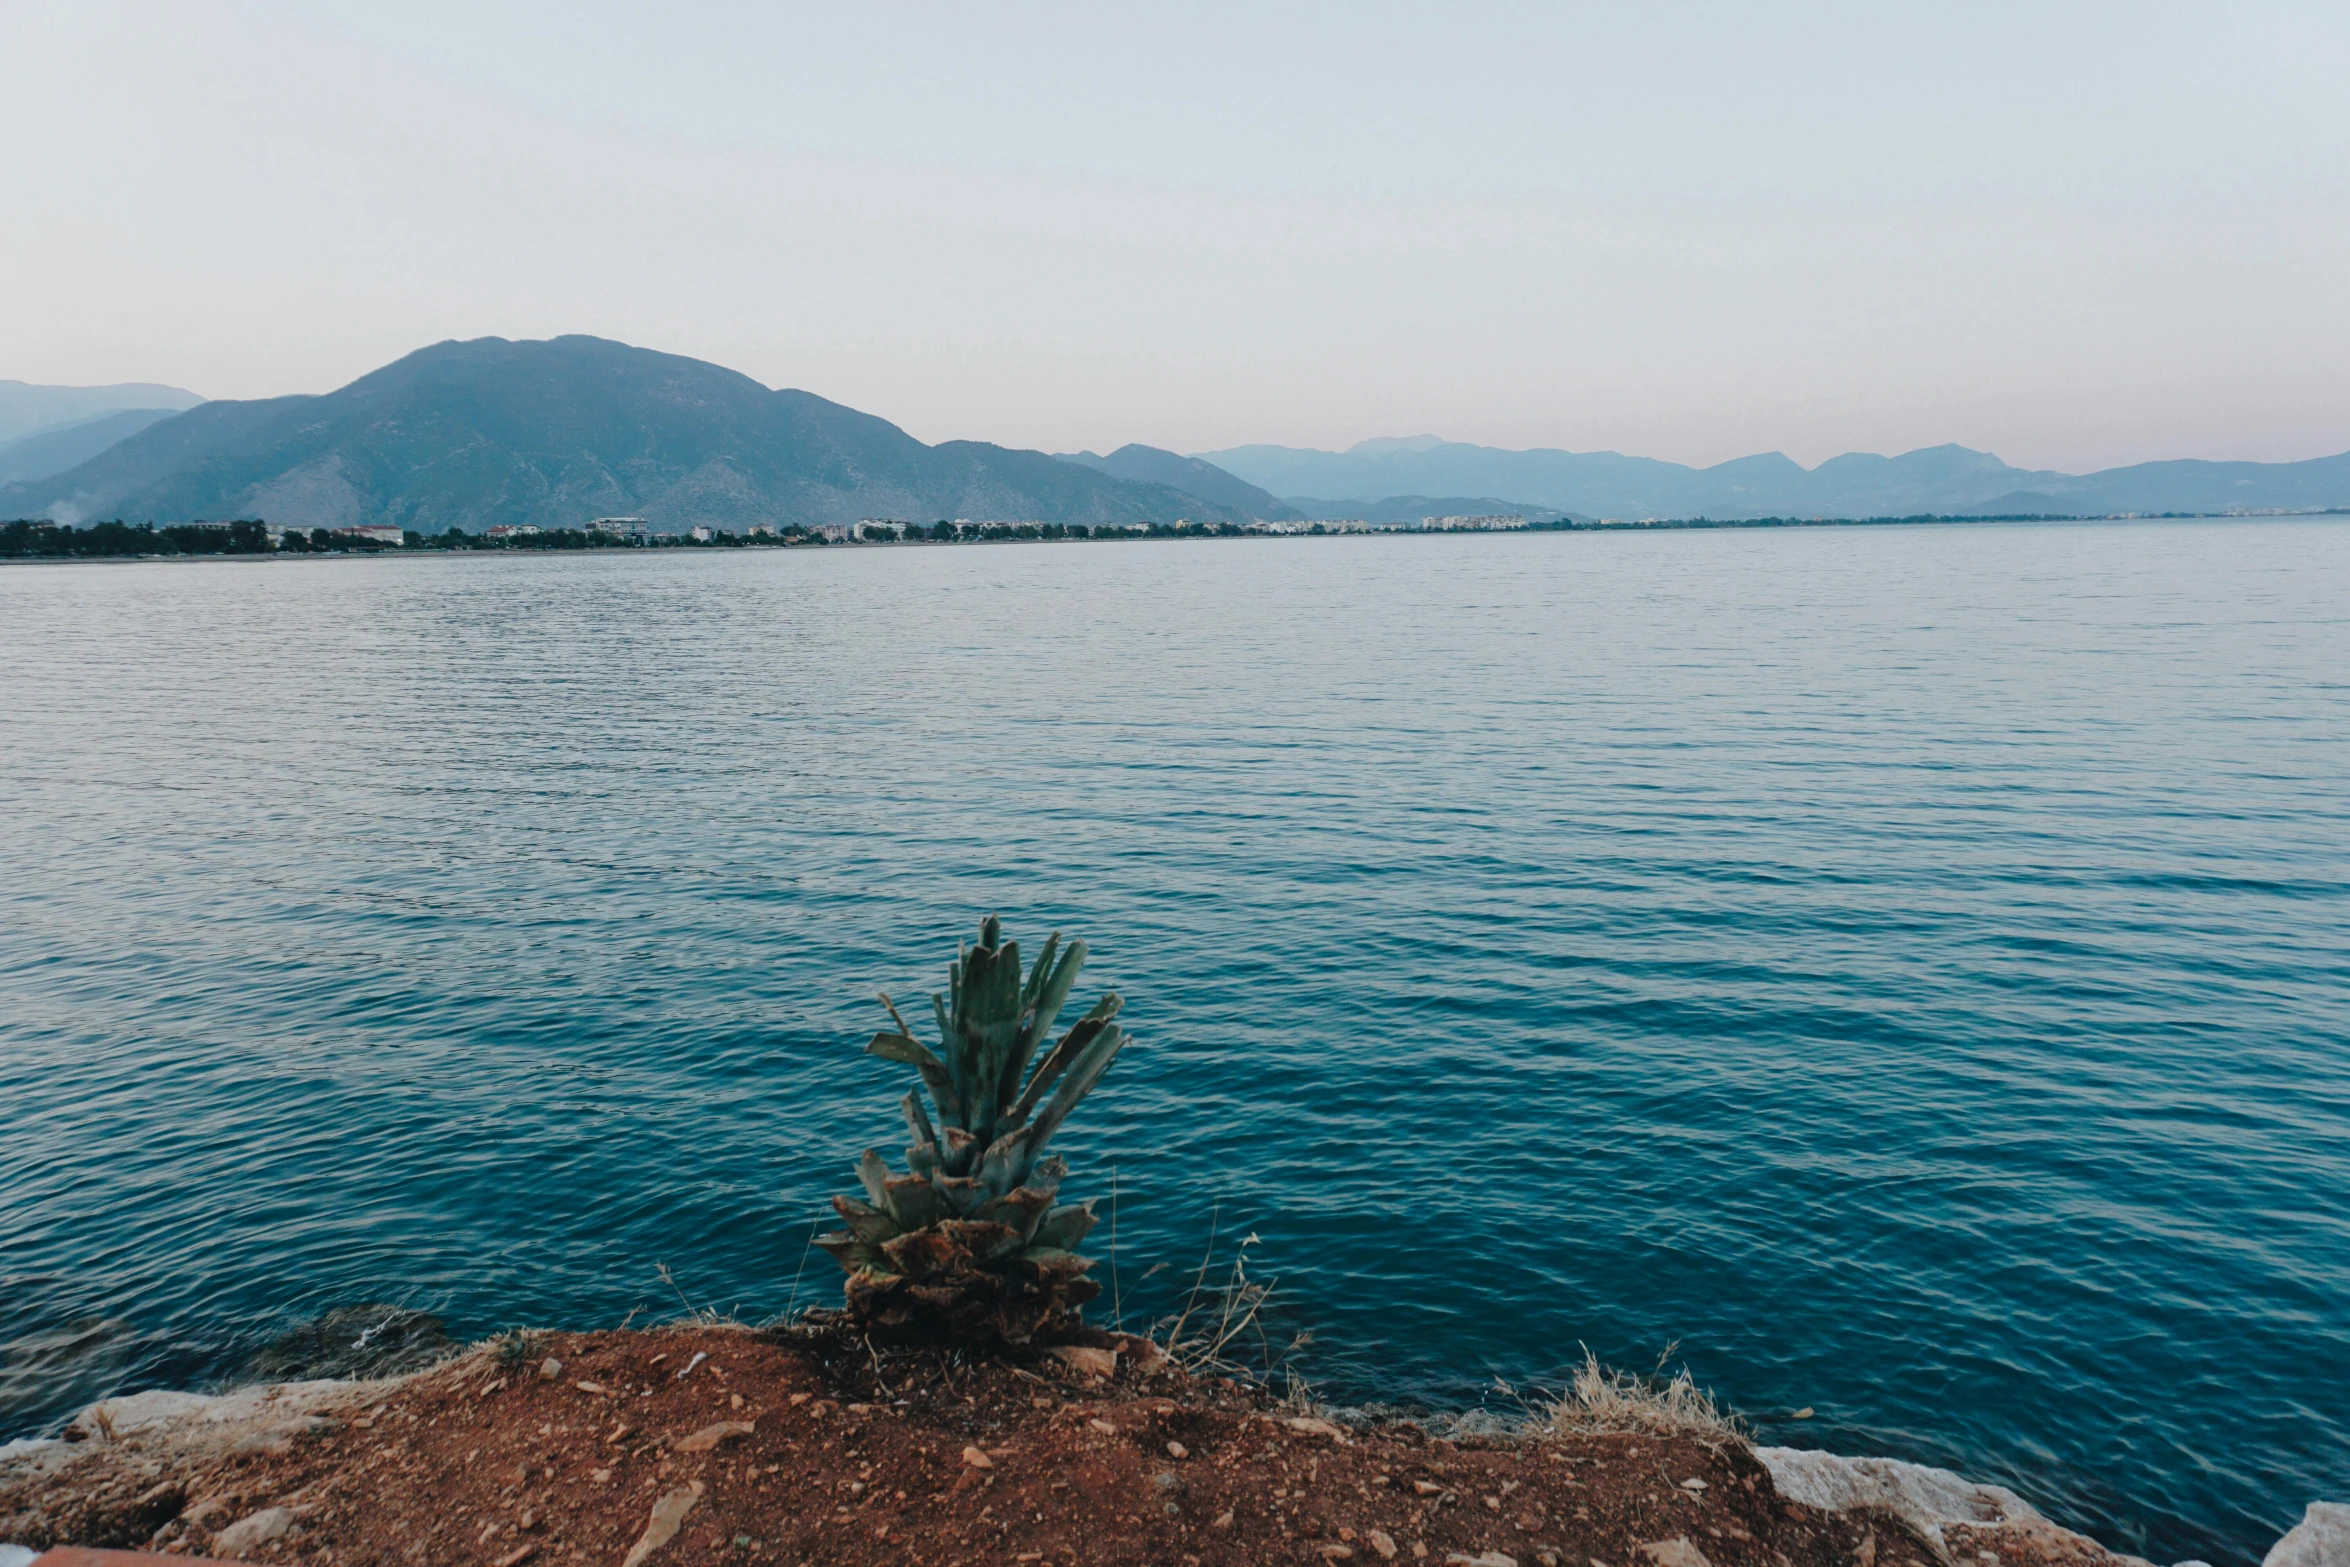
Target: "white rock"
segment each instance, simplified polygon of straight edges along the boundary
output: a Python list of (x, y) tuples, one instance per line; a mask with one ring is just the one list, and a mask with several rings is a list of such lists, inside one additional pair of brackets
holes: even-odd
[(1714, 1567), (1709, 1558), (1695, 1544), (1685, 1537), (1676, 1537), (1668, 1540), (1643, 1543), (1639, 1548), (1640, 1552), (1658, 1567)]
[(2350, 1504), (2314, 1502), (2307, 1507), (2303, 1520), (2277, 1541), (2264, 1558), (2262, 1567), (2350, 1567)]
[(29, 1548), (12, 1544), (0, 1543), (0, 1567), (29, 1567), (36, 1559), (35, 1553)]
[(348, 1382), (320, 1380), (249, 1387), (218, 1395), (156, 1390), (101, 1401), (86, 1408), (72, 1424), (91, 1437), (102, 1436), (109, 1428), (116, 1439), (182, 1425), (210, 1426), (239, 1425), (298, 1418), (357, 1385)]
[(1783, 1496), (1807, 1506), (1836, 1512), (1864, 1506), (1884, 1509), (1910, 1524), (1942, 1551), (1948, 1550), (1941, 1525), (1952, 1523), (1991, 1526), (2006, 1524), (2044, 1524), (2048, 1521), (2024, 1499), (2003, 1487), (1973, 1482), (1947, 1470), (1882, 1458), (1852, 1458), (1811, 1450), (1764, 1448), (1756, 1450)]
[(280, 1538), (286, 1534), (294, 1522), (292, 1513), (284, 1507), (273, 1507), (258, 1511), (219, 1531), (212, 1540), (210, 1549), (226, 1557), (242, 1557), (263, 1543)]

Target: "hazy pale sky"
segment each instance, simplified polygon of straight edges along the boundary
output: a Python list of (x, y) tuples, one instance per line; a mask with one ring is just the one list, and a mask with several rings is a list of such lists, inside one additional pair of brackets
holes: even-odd
[(884, 415), (919, 435), (1042, 447), (1321, 445), (1424, 432), (1498, 445), (1609, 448), (1700, 463), (1776, 448), (1801, 460), (1958, 441), (2026, 465), (2079, 469), (2168, 456), (2291, 459), (2350, 449), (2350, 3), (1381, 5), (533, 4), (266, 5), (0, 0), (8, 153), (0, 162), (0, 376), (40, 382), (166, 381), (218, 398), (325, 390), (440, 338), (592, 333), (707, 359)]

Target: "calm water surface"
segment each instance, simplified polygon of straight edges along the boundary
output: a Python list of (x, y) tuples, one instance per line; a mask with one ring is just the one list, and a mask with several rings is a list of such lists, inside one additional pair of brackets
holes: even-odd
[[(979, 914), (1087, 935), (1139, 1038), (1062, 1140), (1083, 1191), (1119, 1186), (1119, 1289), (1130, 1324), (1165, 1308), (1217, 1216), (1283, 1284), (1324, 1396), (1461, 1405), (1558, 1374), (1584, 1344), (1623, 1365), (1673, 1357), (1776, 1440), (1911, 1457), (2006, 1481), (2063, 1519), (2158, 1560), (2250, 1561), (2314, 1497), (2350, 1498), (2350, 525), (2242, 522), (69, 566), (0, 570), (0, 1439), (51, 1429), (79, 1401), (116, 1389), (228, 1379), (287, 1325), (355, 1301), (418, 1304), (464, 1335), (678, 1309), (658, 1265), (694, 1300), (763, 1317), (790, 1303), (812, 1221), (868, 1143), (894, 1149), (899, 1070), (860, 1057), (877, 989), (925, 989)], [(838, 1287), (819, 1254), (798, 1299)]]

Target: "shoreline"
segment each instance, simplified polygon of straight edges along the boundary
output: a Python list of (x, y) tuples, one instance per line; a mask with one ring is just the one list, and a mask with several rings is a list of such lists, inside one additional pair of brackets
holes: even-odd
[(1659, 519), (1632, 521), (1562, 521), (1512, 529), (1433, 530), (1391, 527), (1339, 532), (1239, 533), (1171, 532), (1108, 538), (1020, 538), (849, 540), (816, 544), (772, 542), (638, 546), (451, 548), (403, 546), (343, 551), (58, 556), (0, 555), (0, 565), (71, 565), (209, 561), (241, 563), (368, 558), (416, 559), (433, 557), (633, 555), (673, 551), (730, 552), (1061, 544), (1079, 545), (1211, 541), (1222, 542), (1566, 533), (1632, 534), (1661, 532), (2008, 525), (2071, 525), (2160, 522), (2266, 522), (2350, 518), (2350, 506), (2308, 510), (2243, 513), (2117, 513), (2094, 516), (2034, 515), (1972, 517), (1936, 515), (1858, 518)]
[[(1511, 1433), (1465, 1422), (1352, 1422), (1222, 1376), (1184, 1372), (1148, 1339), (1098, 1333), (1024, 1363), (877, 1350), (838, 1331), (693, 1322), (648, 1329), (509, 1335), (396, 1378), (259, 1384), (212, 1395), (149, 1390), (98, 1401), (54, 1437), (0, 1445), (0, 1544), (110, 1546), (351, 1567), (444, 1563), (767, 1561), (907, 1564), (1375, 1562), (1532, 1567), (2153, 1567), (2054, 1523), (2013, 1492), (1917, 1464), (1754, 1445), (1714, 1416), (1612, 1383)], [(2332, 1567), (2350, 1547), (2350, 1509), (2319, 1503), (2268, 1554), (2267, 1567)]]

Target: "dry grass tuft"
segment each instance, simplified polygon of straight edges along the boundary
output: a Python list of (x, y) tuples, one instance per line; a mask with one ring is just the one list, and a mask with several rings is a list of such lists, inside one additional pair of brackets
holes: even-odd
[(1668, 1379), (1640, 1377), (1602, 1366), (1587, 1347), (1583, 1363), (1573, 1372), (1568, 1388), (1553, 1402), (1538, 1412), (1552, 1431), (1577, 1434), (1626, 1432), (1657, 1435), (1687, 1435), (1711, 1445), (1744, 1439), (1735, 1419), (1720, 1409), (1710, 1395), (1696, 1387), (1685, 1368)]
[(1312, 1402), (1312, 1391), (1287, 1363), (1311, 1341), (1311, 1333), (1298, 1332), (1285, 1348), (1276, 1348), (1264, 1319), (1278, 1281), (1248, 1276), (1247, 1249), (1259, 1241), (1253, 1233), (1239, 1243), (1229, 1276), (1222, 1285), (1210, 1285), (1207, 1278), (1214, 1254), (1215, 1234), (1212, 1223), (1208, 1251), (1180, 1310), (1156, 1323), (1148, 1335), (1182, 1371), (1195, 1375), (1226, 1375), (1267, 1385), (1280, 1376), (1287, 1384), (1286, 1401), (1302, 1408)]

